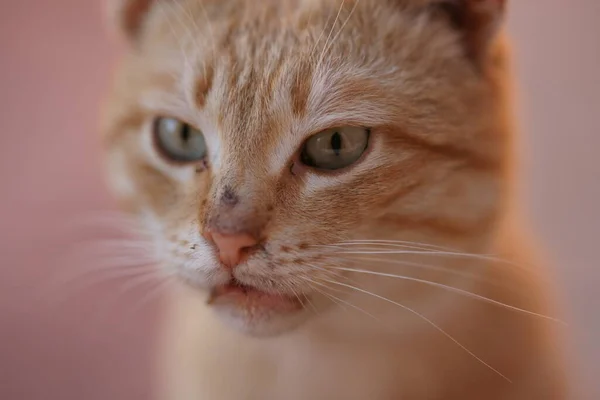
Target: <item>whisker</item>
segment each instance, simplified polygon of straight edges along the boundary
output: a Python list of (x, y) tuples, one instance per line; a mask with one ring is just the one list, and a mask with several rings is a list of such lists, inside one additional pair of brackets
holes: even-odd
[(510, 379), (481, 359), (452, 336), (446, 332), (434, 322), (420, 313), (407, 306), (387, 298), (368, 291), (366, 290), (339, 282), (331, 281), (327, 281), (330, 283), (340, 285), (361, 292), (395, 305), (417, 316), (441, 333), (450, 340), (474, 358), (482, 364), (491, 370), (510, 383), (513, 383)]
[[(367, 315), (368, 316), (381, 323), (381, 320), (372, 314), (365, 310), (351, 303), (333, 295), (334, 294), (327, 293), (323, 290), (321, 290), (311, 285), (312, 288), (327, 296), (355, 309), (356, 310)], [(321, 286), (330, 290), (335, 290), (324, 284), (306, 277), (300, 277), (306, 280), (312, 284)]]
[(91, 265), (97, 268), (105, 266), (106, 267), (113, 265), (117, 267), (124, 267), (143, 264), (159, 263), (153, 244), (147, 240), (139, 239), (121, 239), (113, 239), (93, 240), (76, 243), (74, 243), (60, 259), (61, 263), (77, 265)]
[(441, 272), (466, 278), (481, 282), (485, 282), (493, 286), (509, 290), (514, 292), (515, 289), (505, 284), (499, 283), (485, 277), (470, 273), (463, 272), (452, 268), (445, 267), (405, 260), (397, 260), (385, 258), (367, 257), (354, 257), (350, 258), (334, 257), (328, 256), (335, 260), (347, 262), (364, 261), (393, 265), (418, 268), (421, 269)]
[(326, 30), (326, 27), (330, 20), (331, 16), (332, 15), (329, 15), (325, 23), (325, 27), (321, 30), (321, 32), (312, 48), (310, 53), (309, 58), (312, 59), (314, 55), (314, 53), (317, 49), (320, 42)]
[[(143, 265), (158, 264), (159, 262), (157, 259), (149, 257), (141, 257), (133, 255), (119, 255), (103, 257), (93, 263), (92, 265), (93, 267), (86, 270), (102, 269), (113, 269), (134, 267), (139, 265)], [(86, 264), (90, 264), (87, 261)], [(82, 269), (84, 271), (87, 269)]]
[[(47, 288), (39, 293), (39, 301), (45, 303), (50, 298), (59, 293), (62, 295), (56, 299), (58, 305), (69, 301), (78, 293), (91, 288), (111, 281), (136, 277), (144, 275), (155, 270), (150, 268), (149, 264), (139, 264), (126, 267), (115, 266), (82, 270), (78, 273), (73, 275), (68, 275), (62, 274), (48, 284)], [(94, 279), (80, 284), (77, 282), (95, 275), (99, 275)], [(64, 287), (68, 288), (65, 292)]]
[(107, 320), (109, 314), (125, 295), (132, 292), (136, 289), (144, 286), (144, 284), (151, 283), (155, 281), (159, 281), (162, 276), (158, 270), (153, 269), (137, 275), (130, 276), (131, 279), (129, 279), (117, 289), (116, 293), (112, 292), (103, 305), (101, 310), (97, 311), (94, 321), (89, 324), (93, 327), (101, 326), (103, 321)]
[[(318, 65), (317, 63), (317, 68), (321, 63), (323, 59), (324, 54), (330, 49), (341, 34), (346, 25), (354, 13), (358, 4), (361, 0), (356, 0), (354, 4), (347, 17), (338, 31), (329, 44), (326, 41), (325, 47), (322, 53)], [(334, 24), (334, 27), (340, 15), (341, 9), (342, 11), (344, 4), (343, 0)], [(333, 32), (333, 27), (332, 30)], [(331, 31), (330, 34), (331, 36)]]
[(80, 216), (77, 216), (74, 220), (67, 222), (67, 226), (89, 225), (102, 224), (117, 224), (121, 226), (138, 227), (140, 226), (138, 219), (130, 214), (112, 210), (103, 210)]
[(345, 305), (340, 302), (340, 299), (336, 298), (335, 296), (331, 295), (323, 290), (320, 289), (314, 285), (310, 283), (311, 281), (302, 277), (301, 278), (309, 281), (309, 285), (310, 289), (315, 291), (325, 296), (331, 300), (331, 301), (339, 306), (346, 312), (348, 312), (348, 310)]
[[(76, 267), (63, 270), (60, 274), (55, 275), (53, 280), (49, 283), (52, 285), (64, 285), (92, 274), (96, 274), (118, 270), (125, 271), (129, 271), (140, 268), (146, 268), (150, 265), (156, 264), (159, 262), (156, 258), (147, 256), (140, 256), (126, 252), (123, 254), (115, 254), (117, 247), (115, 251), (111, 251), (109, 256), (92, 255), (81, 252), (65, 256), (60, 260), (66, 264), (75, 265)], [(87, 268), (79, 268), (84, 264)]]
[[(179, 47), (180, 53), (183, 58), (184, 64), (187, 69), (192, 69), (192, 64), (188, 57), (187, 52), (181, 37), (176, 34), (176, 30), (171, 21), (171, 19), (165, 10), (161, 7), (157, 7), (160, 12), (162, 13), (166, 20), (173, 35), (177, 40), (177, 44)], [(185, 30), (188, 36), (193, 37), (190, 32), (190, 31), (183, 21), (182, 21), (174, 10), (174, 6), (171, 2), (167, 2), (163, 5), (170, 9), (171, 14), (174, 14), (178, 21)]]
[(476, 299), (514, 311), (519, 312), (540, 318), (563, 324), (565, 323), (555, 318), (507, 304), (464, 290), (450, 286), (422, 279), (405, 276), (373, 271), (339, 267), (334, 267), (334, 269), (350, 272), (360, 273), (404, 280), (423, 284), (444, 289), (455, 293)]
[(375, 245), (379, 246), (402, 247), (407, 248), (435, 250), (448, 251), (457, 252), (457, 250), (447, 247), (439, 246), (420, 242), (416, 242), (396, 240), (361, 240), (355, 239), (336, 243), (332, 243), (332, 245), (344, 246), (353, 245)]
[(308, 296), (304, 296), (305, 301), (307, 302), (316, 315), (321, 315), (320, 313)]
[[(366, 255), (373, 254), (396, 254), (415, 255), (436, 256), (459, 257), (470, 259), (496, 262), (506, 264), (524, 272), (528, 272), (527, 268), (509, 261), (508, 260), (504, 260), (495, 256), (445, 251), (430, 251), (408, 250), (343, 250), (341, 251), (331, 252), (331, 254), (362, 254)], [(314, 245), (320, 247), (337, 249), (337, 247), (328, 245)]]
[(131, 279), (123, 284), (119, 289), (118, 293), (121, 294), (131, 291), (136, 288), (144, 285), (145, 283), (154, 281), (158, 279), (162, 276), (161, 271), (153, 268), (143, 273), (133, 277), (138, 279)]
[(324, 55), (328, 48), (329, 41), (333, 32), (338, 21), (344, 6), (346, 0), (342, 0), (341, 4), (339, 8), (335, 19), (330, 30), (325, 42), (323, 49), (321, 53), (315, 69), (317, 71), (324, 57)]
[[(333, 271), (311, 264), (304, 264), (307, 266), (314, 269), (325, 273), (326, 276), (333, 278), (341, 278), (346, 280), (352, 283), (358, 283), (348, 277), (339, 274), (335, 274)], [(340, 292), (341, 292), (341, 290), (332, 288), (328, 289)]]
[(128, 318), (134, 315), (145, 307), (150, 302), (160, 296), (169, 286), (173, 281), (174, 274), (172, 273), (165, 273), (162, 280), (158, 280), (156, 284), (152, 288), (147, 291), (145, 295), (140, 298), (135, 305), (131, 308), (127, 314)]
[(142, 251), (145, 253), (151, 253), (151, 244), (149, 241), (141, 239), (105, 239), (103, 240), (93, 240), (86, 242), (75, 242), (73, 251), (83, 252), (84, 251), (100, 250), (113, 252), (117, 250), (135, 250)]
[[(294, 288), (292, 284), (284, 281), (282, 283), (286, 288), (290, 290), (303, 307), (304, 309), (304, 302), (302, 298)], [(318, 313), (316, 309), (310, 300), (305, 296), (302, 297), (308, 302), (310, 306), (317, 315), (318, 315)]]
[(339, 252), (356, 251), (364, 252), (369, 251), (384, 251), (399, 248), (406, 251), (417, 250), (427, 252), (439, 252), (440, 250), (417, 246), (409, 245), (401, 245), (379, 244), (346, 243), (338, 243), (340, 244), (320, 245), (315, 245), (315, 247), (324, 247), (329, 249), (336, 250)]

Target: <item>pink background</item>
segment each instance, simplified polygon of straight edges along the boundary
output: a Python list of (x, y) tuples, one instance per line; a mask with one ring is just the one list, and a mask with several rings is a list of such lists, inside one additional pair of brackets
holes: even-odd
[[(15, 400), (128, 400), (152, 398), (151, 353), (158, 302), (154, 301), (132, 314), (128, 310), (144, 289), (123, 297), (114, 297), (115, 282), (79, 287), (83, 289), (58, 296), (49, 289), (51, 280), (60, 271), (74, 270), (74, 264), (60, 260), (74, 244), (67, 234), (69, 225), (111, 205), (103, 188), (100, 171), (97, 131), (98, 109), (115, 57), (115, 47), (105, 34), (99, 1), (65, 0), (0, 1), (0, 187), (0, 399)], [(600, 115), (600, 0), (522, 0), (512, 1), (508, 27), (516, 39), (517, 71), (521, 86), (519, 110), (523, 129), (522, 154), (524, 173), (522, 192), (536, 229), (554, 261), (552, 269), (564, 297), (570, 325), (570, 340), (579, 357), (581, 376), (597, 377), (600, 370), (600, 297), (598, 290), (600, 271), (596, 254), (600, 234), (598, 206), (600, 202), (600, 134), (597, 121)], [(585, 398), (600, 398), (597, 381), (590, 380)]]

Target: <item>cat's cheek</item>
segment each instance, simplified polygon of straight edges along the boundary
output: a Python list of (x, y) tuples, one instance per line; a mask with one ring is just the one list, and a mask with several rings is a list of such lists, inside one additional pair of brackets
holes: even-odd
[[(190, 209), (184, 209), (179, 217), (172, 215), (170, 229), (166, 230), (158, 228), (153, 229), (157, 232), (156, 245), (158, 252), (157, 257), (161, 262), (161, 268), (167, 274), (173, 277), (175, 281), (203, 291), (214, 286), (227, 283), (230, 278), (229, 273), (221, 267), (215, 250), (200, 234), (197, 220), (189, 217)], [(179, 224), (172, 223), (179, 220)]]
[(170, 271), (174, 271), (178, 279), (181, 283), (186, 284), (194, 289), (206, 291), (213, 287), (217, 286), (224, 285), (230, 280), (230, 276), (228, 272), (218, 266), (219, 264), (213, 256), (207, 253), (201, 252), (196, 252), (192, 251), (183, 257), (178, 257), (171, 261), (171, 265), (167, 266)]

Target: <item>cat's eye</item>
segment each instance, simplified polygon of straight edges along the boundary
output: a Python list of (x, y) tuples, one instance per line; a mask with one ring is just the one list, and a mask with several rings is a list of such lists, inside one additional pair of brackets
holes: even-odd
[(367, 148), (369, 139), (370, 131), (366, 128), (354, 126), (343, 127), (328, 129), (311, 136), (304, 144), (301, 154), (301, 160), (304, 164), (318, 169), (333, 170), (344, 168), (352, 164), (358, 160)]
[(200, 161), (206, 156), (207, 148), (204, 137), (201, 131), (188, 124), (173, 118), (160, 117), (154, 120), (153, 127), (155, 142), (162, 155), (173, 161), (186, 163)]

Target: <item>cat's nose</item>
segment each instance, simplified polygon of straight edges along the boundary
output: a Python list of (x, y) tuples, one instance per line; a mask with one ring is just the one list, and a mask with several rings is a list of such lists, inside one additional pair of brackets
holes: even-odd
[(226, 234), (222, 234), (215, 232), (205, 232), (205, 237), (213, 242), (217, 248), (219, 253), (219, 258), (224, 265), (230, 268), (234, 268), (243, 261), (243, 259), (247, 256), (248, 252), (258, 244), (258, 240), (253, 236), (247, 233)]

